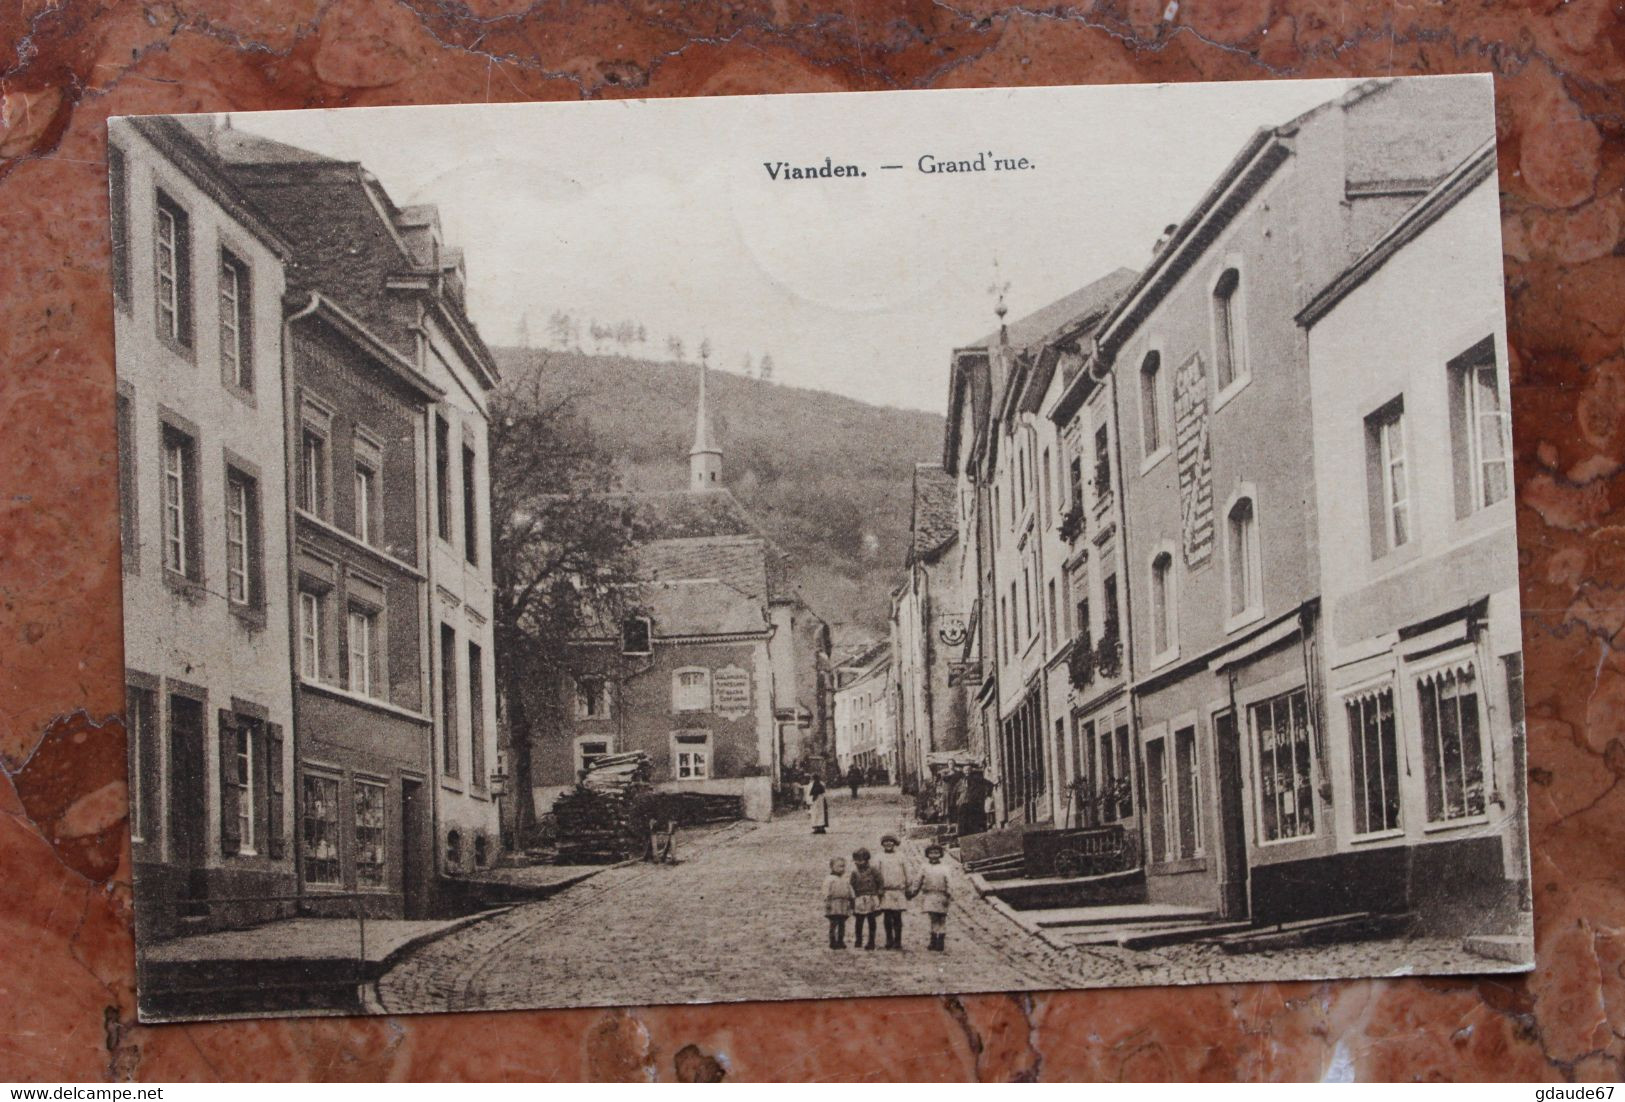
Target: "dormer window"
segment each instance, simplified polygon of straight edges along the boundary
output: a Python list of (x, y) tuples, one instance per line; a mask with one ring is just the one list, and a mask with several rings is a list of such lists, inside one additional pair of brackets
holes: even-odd
[(646, 616), (632, 616), (623, 620), (621, 628), (621, 649), (624, 656), (645, 656), (652, 653), (652, 621)]

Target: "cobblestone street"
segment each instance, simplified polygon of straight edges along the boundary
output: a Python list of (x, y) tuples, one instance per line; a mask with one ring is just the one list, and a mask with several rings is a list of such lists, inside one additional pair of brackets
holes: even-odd
[[(1024, 990), (1161, 983), (1197, 983), (1370, 975), (1372, 953), (1415, 973), (1472, 971), (1473, 963), (1453, 940), (1417, 939), (1400, 945), (1367, 943), (1231, 957), (1210, 946), (1186, 945), (1143, 951), (1106, 947), (1055, 948), (1025, 931), (979, 898), (951, 858), (955, 894), (946, 954), (926, 952), (926, 918), (912, 911), (905, 922), (905, 953), (827, 949), (821, 890), (829, 858), (865, 845), (877, 852), (880, 834), (903, 827), (909, 803), (889, 790), (865, 790), (858, 799), (832, 794), (830, 833), (816, 837), (802, 814), (781, 817), (769, 823), (740, 823), (680, 842), (678, 866), (632, 865), (612, 868), (545, 901), (525, 904), (469, 926), (414, 951), (377, 983), (379, 1002), (390, 1013), (456, 1010)], [(904, 843), (910, 861), (921, 861), (920, 842)]]
[[(905, 921), (906, 952), (831, 951), (820, 896), (829, 858), (865, 845), (877, 853), (880, 834), (900, 827), (908, 805), (890, 788), (831, 798), (831, 831), (813, 836), (804, 815), (790, 815), (762, 824), (738, 824), (681, 848), (677, 866), (634, 865), (611, 869), (548, 900), (520, 906), (423, 947), (378, 982), (380, 1001), (389, 1012), (715, 1000), (747, 1000), (1052, 987), (1067, 982), (1044, 962), (1040, 943), (982, 903), (954, 864), (956, 897), (946, 954), (926, 952), (926, 918), (912, 912)], [(919, 843), (911, 843), (909, 857), (919, 861)], [(967, 924), (966, 909), (983, 913)]]

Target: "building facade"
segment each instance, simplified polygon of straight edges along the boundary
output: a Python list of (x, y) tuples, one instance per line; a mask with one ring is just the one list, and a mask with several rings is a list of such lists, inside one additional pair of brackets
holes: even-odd
[(931, 755), (968, 749), (975, 708), (975, 687), (952, 675), (964, 644), (969, 604), (961, 588), (961, 565), (953, 553), (958, 538), (956, 482), (939, 464), (916, 464), (913, 476), (910, 540), (905, 575), (893, 599), (893, 644), (897, 654), (898, 712), (897, 718), (898, 770), (891, 778), (907, 792), (915, 792), (930, 776)]
[(425, 613), (428, 607), (423, 478), (428, 412), (444, 394), (345, 310), (316, 293), (289, 317), (292, 388), (289, 446), (294, 502), (293, 594), (297, 694), (299, 845), (301, 884), (308, 897), (342, 896), (359, 901), (375, 914), (420, 917), (430, 912), (433, 845), (431, 828), (432, 716)]
[(539, 813), (572, 788), (585, 768), (599, 756), (641, 751), (648, 756), (652, 780), (659, 788), (739, 795), (747, 818), (768, 818), (773, 790), (787, 764), (805, 764), (809, 747), (825, 743), (833, 700), (827, 628), (794, 592), (784, 555), (761, 531), (726, 487), (722, 451), (711, 428), (702, 363), (694, 442), (684, 491), (606, 494), (629, 522), (636, 576), (623, 592), (618, 623), (606, 617), (573, 645), (558, 725), (532, 747), (532, 789)]
[(1494, 144), (1491, 140), (1467, 158), (1307, 304), (1298, 317), (1308, 332), (1317, 482), (1342, 490), (1340, 506), (1324, 491), (1319, 507), (1327, 708), (1326, 764), (1333, 812), (1325, 827), (1336, 843), (1320, 881), (1346, 911), (1404, 906), (1492, 932), (1527, 903), (1528, 873), (1519, 782), (1524, 770), (1522, 666), (1509, 411), (1508, 351), (1503, 321)]
[[(335, 850), (340, 886), (355, 892), (378, 890), (394, 911), (448, 906), (459, 891), (454, 880), (491, 862), (501, 834), (490, 782), (497, 755), (486, 437), (489, 393), (498, 381), (494, 362), (466, 313), (462, 254), (444, 244), (434, 207), (399, 207), (366, 169), (223, 126), (202, 135), (237, 184), (295, 246), (287, 283), (295, 312), (311, 293), (325, 301), (315, 324), (348, 331), (349, 348), (322, 347), (308, 325), (312, 387), (360, 388), (348, 402), (291, 396), (302, 518), (356, 538), (371, 513), (381, 518), (381, 535), (352, 539), (355, 577), (380, 538), (390, 540), (388, 561), (331, 610), (313, 602), (308, 591), (326, 585), (320, 570), (296, 578), (301, 615), (325, 618), (336, 657), (318, 659), (319, 676), (300, 679), (314, 707), (300, 731), (301, 746), (335, 748), (328, 758), (301, 758), (301, 838), (309, 838), (305, 884), (331, 891)], [(330, 707), (334, 687), (364, 683), (365, 652), (404, 666), (386, 679), (395, 710), (377, 706), (377, 692), (352, 694), (342, 715)], [(382, 846), (386, 892), (347, 853), (365, 854), (374, 867)], [(409, 570), (420, 597), (408, 616), (400, 570)], [(407, 431), (401, 408), (382, 395), (406, 401), (405, 385), (417, 407)], [(418, 648), (410, 658), (389, 651), (415, 634)], [(312, 464), (333, 478), (324, 488), (308, 471)], [(422, 689), (414, 698), (404, 685), (415, 678)], [(364, 618), (385, 614), (370, 632)], [(432, 841), (426, 854), (419, 842), (425, 830)], [(408, 522), (416, 527), (409, 547), (404, 534)], [(379, 598), (396, 603), (372, 610)]]
[[(953, 355), (943, 468), (955, 480), (962, 577), (976, 576), (971, 632), (982, 657), (980, 700), (998, 821), (1005, 828), (1116, 827), (1124, 838), (1123, 870), (1143, 869), (1142, 898), (1260, 922), (1407, 908), (1493, 926), (1528, 892), (1519, 792), (1522, 703), (1505, 343), (1502, 327), (1490, 114), (1477, 86), (1373, 81), (1249, 140), (1183, 221), (1165, 228), (1143, 273), (1119, 271)], [(907, 684), (920, 658), (900, 647), (898, 680)]]
[[(1373, 81), (1284, 125), (1256, 133), (1182, 224), (1170, 227), (1148, 267), (1101, 330), (1096, 351), (1117, 382), (1134, 672), (1148, 893), (1153, 901), (1208, 905), (1227, 917), (1278, 913), (1302, 893), (1302, 878), (1334, 846), (1326, 757), (1317, 488), (1303, 473), (1302, 457), (1314, 453), (1306, 338), (1293, 319), (1310, 292), (1357, 254), (1461, 156), (1448, 153), (1488, 126), (1472, 89), (1446, 87), (1429, 94), (1407, 86)], [(1441, 141), (1442, 120), (1460, 121)]]
[(109, 126), (124, 601), (132, 856), (141, 887), (138, 914), (143, 937), (258, 920), (286, 912), (295, 889), (292, 786), (294, 717), (287, 588), (288, 541), (283, 433), (282, 295), (290, 246), (231, 182), (209, 150), (171, 120), (122, 119)]
[(835, 763), (842, 774), (856, 766), (861, 773), (878, 768), (894, 779), (898, 770), (896, 730), (897, 694), (890, 643), (882, 642), (870, 646), (837, 667), (834, 706), (835, 732)]

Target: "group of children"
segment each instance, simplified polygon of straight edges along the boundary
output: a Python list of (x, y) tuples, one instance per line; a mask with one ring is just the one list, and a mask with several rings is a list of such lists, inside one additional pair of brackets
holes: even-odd
[(888, 833), (881, 838), (882, 854), (871, 862), (871, 852), (861, 847), (852, 854), (854, 868), (848, 875), (844, 858), (832, 858), (825, 888), (825, 911), (829, 925), (829, 946), (833, 949), (846, 949), (845, 935), (848, 916), (854, 917), (855, 947), (875, 950), (876, 914), (884, 917), (885, 949), (902, 950), (903, 918), (908, 900), (918, 897), (930, 921), (930, 950), (944, 951), (950, 891), (948, 869), (942, 864), (944, 849), (938, 844), (928, 845), (924, 852), (928, 864), (913, 876), (898, 849), (898, 838)]

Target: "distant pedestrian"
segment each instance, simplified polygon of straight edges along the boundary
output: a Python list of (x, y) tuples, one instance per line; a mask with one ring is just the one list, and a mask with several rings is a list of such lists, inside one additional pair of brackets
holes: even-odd
[(929, 917), (930, 927), (930, 940), (928, 948), (935, 951), (945, 951), (946, 921), (951, 894), (948, 870), (942, 863), (944, 851), (940, 845), (932, 844), (926, 847), (925, 854), (928, 863), (917, 880), (914, 892), (921, 899), (921, 907)]
[[(871, 854), (867, 848), (860, 848), (853, 853), (854, 868), (850, 876), (850, 885), (854, 896), (853, 909), (856, 916), (854, 926), (855, 946), (871, 950), (875, 949), (876, 914), (883, 888), (883, 882), (880, 872), (870, 865)], [(867, 945), (863, 939), (867, 930)]]
[(829, 925), (829, 946), (833, 949), (846, 949), (845, 935), (848, 916), (852, 914), (854, 896), (852, 886), (846, 875), (846, 865), (844, 859), (838, 857), (831, 859), (825, 885), (825, 912)]
[(987, 828), (986, 802), (992, 791), (992, 786), (979, 766), (972, 766), (967, 775), (959, 809), (958, 832), (961, 837), (984, 832)]
[(903, 950), (903, 918), (907, 903), (910, 880), (909, 870), (901, 853), (897, 852), (899, 843), (896, 835), (886, 834), (881, 837), (882, 854), (875, 860), (875, 866), (881, 875), (882, 889), (879, 905), (882, 916), (885, 941), (884, 948), (891, 950)]
[(859, 788), (863, 780), (863, 773), (855, 762), (849, 768), (846, 779), (847, 783), (850, 788), (852, 796), (855, 800), (858, 796)]
[(826, 789), (820, 780), (815, 776), (808, 791), (808, 803), (813, 834), (824, 834), (829, 823)]

